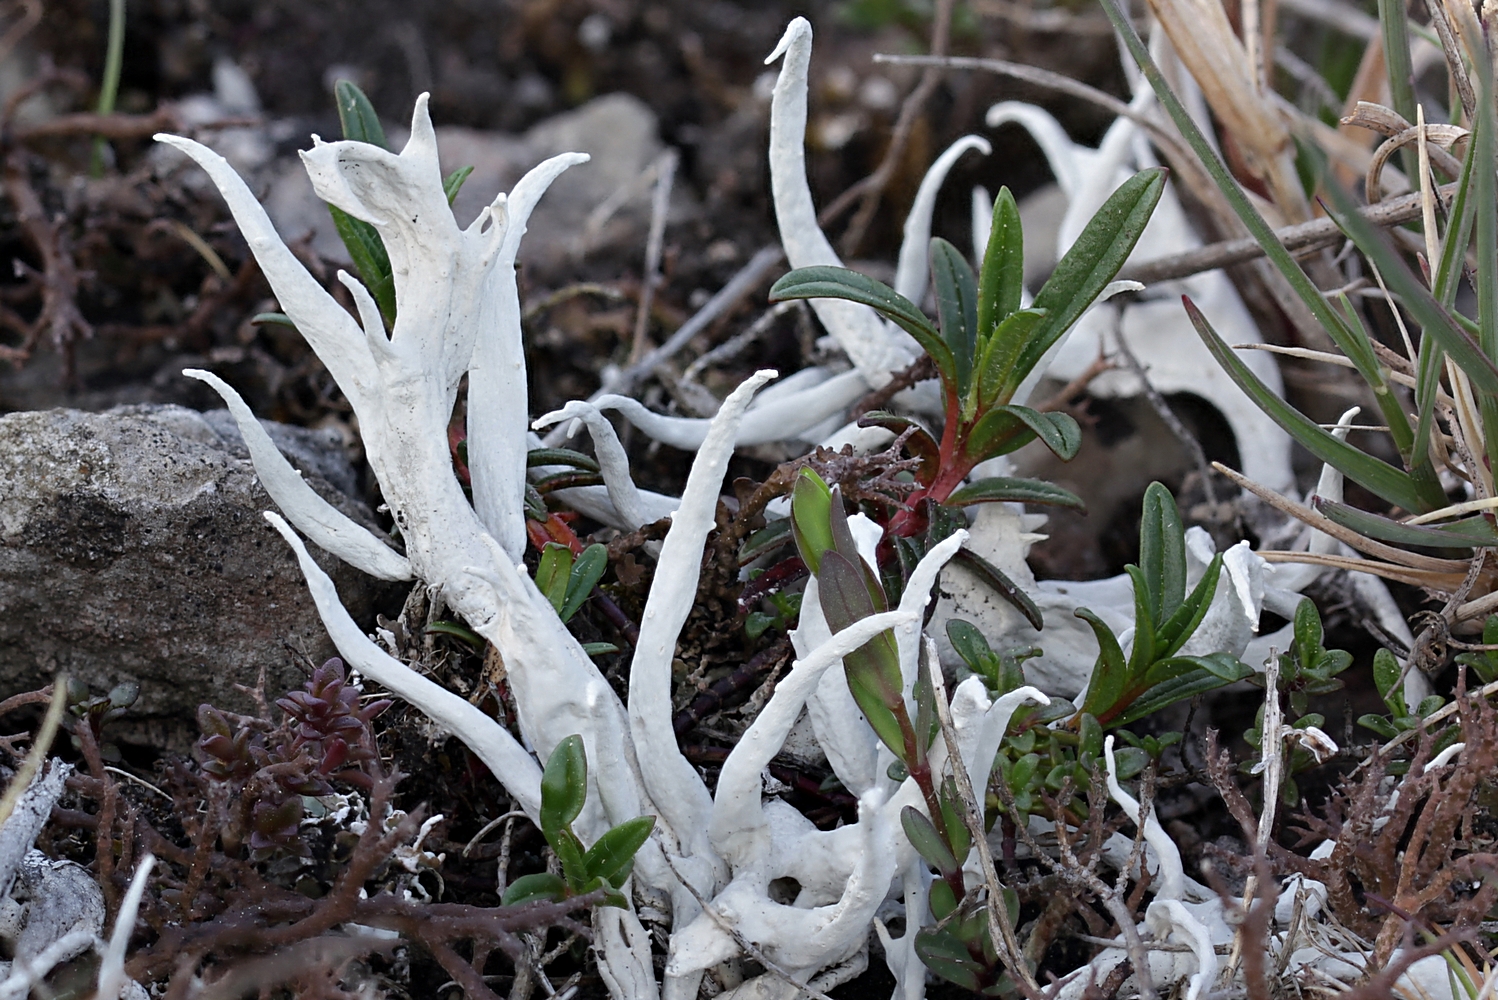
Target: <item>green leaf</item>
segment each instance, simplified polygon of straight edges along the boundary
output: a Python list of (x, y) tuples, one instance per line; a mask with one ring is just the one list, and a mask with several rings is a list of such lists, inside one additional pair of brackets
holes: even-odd
[(832, 499), (831, 490), (814, 470), (803, 468), (793, 489), (790, 521), (797, 549), (803, 561), (814, 575), (818, 572), (824, 552), (833, 549), (834, 543), (830, 525)]
[(1387, 648), (1380, 648), (1375, 654), (1373, 664), (1373, 672), (1376, 688), (1382, 699), (1396, 717), (1408, 712), (1400, 682), (1402, 670), (1397, 658)]
[(253, 325), (274, 324), (288, 327), (294, 330), (296, 329), (295, 323), (286, 314), (279, 312), (261, 312), (253, 316), (249, 322)]
[(1006, 185), (1000, 189), (994, 203), (989, 239), (981, 266), (979, 286), (977, 323), (979, 339), (989, 338), (996, 327), (1019, 309), (1022, 301), (1024, 256), (1022, 224), (1016, 201)]
[(576, 558), (571, 567), (562, 604), (559, 610), (559, 616), (565, 623), (579, 610), (607, 569), (607, 547), (599, 542), (586, 547)]
[(740, 549), (738, 556), (739, 566), (746, 566), (760, 556), (782, 547), (786, 542), (791, 540), (793, 523), (791, 518), (777, 518), (769, 522), (766, 527), (749, 535)]
[[(1483, 348), (1461, 325), (1453, 315), (1441, 306), (1421, 280), (1416, 277), (1382, 231), (1361, 215), (1353, 198), (1337, 184), (1330, 184), (1329, 188), (1335, 208), (1332, 216), (1361, 252), (1378, 267), (1389, 289), (1419, 323), (1424, 334), (1434, 338), (1477, 388), (1488, 394), (1498, 393), (1498, 367), (1484, 352)], [(1483, 225), (1480, 206), (1477, 223), (1479, 242)], [(1400, 504), (1411, 510), (1434, 509), (1431, 504), (1418, 507)], [(1480, 191), (1484, 183), (1479, 170), (1476, 184)]]
[(457, 169), (448, 175), (443, 181), (443, 188), (448, 204), (452, 205), (465, 181), (474, 170), (474, 166), (466, 166)]
[(956, 387), (955, 359), (945, 341), (917, 306), (885, 285), (857, 272), (838, 267), (815, 266), (797, 269), (781, 277), (771, 288), (769, 298), (773, 303), (790, 299), (838, 298), (870, 306), (911, 334), (931, 357), (946, 385)]
[(502, 906), (513, 906), (536, 901), (561, 901), (567, 898), (567, 885), (560, 876), (549, 873), (537, 873), (517, 878), (508, 885), (502, 898)]
[[(851, 695), (871, 726), (898, 759), (906, 760), (908, 754), (900, 719), (904, 715), (903, 684), (898, 652), (892, 631), (886, 630), (843, 659), (844, 667)], [(868, 589), (867, 577), (839, 552), (829, 550), (824, 553), (818, 574), (819, 596), (828, 625), (834, 634), (878, 612)]]
[(975, 481), (956, 490), (943, 501), (945, 505), (959, 507), (990, 502), (1016, 502), (1062, 506), (1086, 512), (1085, 503), (1073, 493), (1055, 485), (1037, 480), (1002, 477), (994, 477)]
[(957, 859), (930, 819), (914, 807), (907, 805), (901, 811), (901, 823), (907, 837), (919, 855), (945, 876), (957, 872), (960, 866)]
[(592, 472), (600, 472), (600, 467), (596, 460), (586, 454), (566, 448), (538, 448), (528, 450), (526, 464), (528, 468), (543, 466), (565, 465)]
[(338, 80), (335, 84), (335, 98), (343, 136), (346, 140), (350, 140), (368, 143), (388, 151), (389, 147), (379, 119), (367, 97), (359, 87), (349, 80)]
[(940, 795), (940, 805), (953, 856), (964, 864), (972, 847), (971, 835), (963, 819), (965, 808), (962, 803), (953, 777), (949, 776), (942, 783)]
[(445, 634), (461, 640), (478, 650), (482, 650), (486, 644), (486, 640), (470, 629), (456, 622), (445, 620), (435, 620), (424, 628), (427, 633)]
[(1210, 607), (1221, 572), (1223, 557), (1220, 553), (1215, 555), (1195, 587), (1169, 619), (1156, 630), (1156, 656), (1163, 657), (1171, 656), (1187, 642), (1205, 617)]
[(1081, 442), (1081, 432), (1076, 420), (1068, 414), (1059, 412), (1040, 412), (1025, 406), (1005, 405), (994, 410), (1012, 415), (1028, 428), (1062, 461), (1070, 461), (1078, 452)]
[(1160, 653), (1156, 635), (1158, 618), (1150, 606), (1150, 593), (1144, 572), (1140, 567), (1131, 564), (1126, 567), (1126, 572), (1130, 576), (1133, 588), (1135, 611), (1135, 632), (1131, 652), (1128, 658), (1128, 670), (1131, 683), (1145, 672)]
[(1304, 669), (1314, 667), (1321, 653), (1324, 633), (1320, 616), (1314, 603), (1308, 599), (1302, 599), (1297, 605), (1294, 617), (1293, 628), (1295, 647), (1300, 666)]
[[(1147, 689), (1122, 712), (1108, 721), (1113, 726), (1127, 725), (1153, 714), (1174, 703), (1219, 688), (1230, 682), (1222, 675), (1232, 673), (1231, 663), (1237, 663), (1236, 659), (1223, 652), (1203, 657), (1176, 658), (1180, 660), (1200, 661), (1200, 666)], [(1242, 680), (1253, 673), (1251, 668), (1240, 664), (1234, 680)], [(1213, 669), (1205, 668), (1209, 660)], [(1169, 665), (1173, 661), (1163, 661)]]
[(561, 865), (564, 877), (573, 893), (583, 893), (588, 880), (584, 873), (584, 852), (581, 842), (571, 830), (569, 826), (564, 826), (550, 843)]
[(922, 930), (917, 933), (915, 944), (916, 954), (931, 972), (965, 990), (976, 992), (983, 987), (978, 975), (988, 972), (983, 966), (971, 958), (965, 946), (953, 935), (946, 931)]
[(979, 365), (977, 410), (986, 410), (1004, 398), (1005, 388), (1010, 385), (1014, 362), (1046, 317), (1046, 310), (1031, 308), (1015, 311), (1003, 319), (991, 333), (982, 349)]
[(912, 692), (916, 708), (915, 731), (918, 737), (916, 748), (918, 761), (923, 761), (940, 728), (939, 718), (936, 710), (934, 685), (931, 678), (931, 665), (923, 644), (918, 659), (918, 669)]
[(1358, 724), (1372, 731), (1383, 739), (1391, 739), (1399, 735), (1400, 730), (1382, 716), (1371, 714), (1363, 714), (1357, 720)]
[(1331, 520), (1367, 537), (1402, 545), (1435, 548), (1472, 548), (1498, 545), (1498, 534), (1489, 520), (1481, 515), (1437, 525), (1410, 525), (1351, 507), (1345, 504), (1318, 498), (1313, 502), (1316, 509)]
[(1006, 406), (989, 410), (981, 416), (969, 431), (964, 447), (966, 455), (975, 462), (1011, 453), (1036, 438), (1035, 431)]
[(361, 279), (378, 306), (385, 323), (393, 326), (396, 314), (396, 302), (393, 275), (387, 251), (376, 229), (368, 223), (349, 215), (342, 210), (330, 204), (328, 208), (337, 232), (345, 246)]
[(588, 642), (581, 645), (583, 652), (590, 657), (620, 652), (620, 648), (616, 644), (608, 642)]
[(930, 265), (942, 335), (953, 356), (958, 395), (966, 396), (971, 383), (977, 344), (977, 291), (975, 278), (967, 262), (959, 251), (946, 240), (936, 237), (930, 241)]
[(1185, 596), (1186, 580), (1185, 535), (1178, 508), (1169, 490), (1157, 481), (1151, 483), (1144, 496), (1140, 533), (1140, 565), (1147, 590), (1149, 609), (1154, 622), (1163, 623), (1175, 613)]
[(636, 852), (649, 838), (656, 822), (654, 816), (641, 816), (617, 825), (602, 835), (587, 852), (583, 859), (583, 868), (588, 878), (602, 878), (616, 888), (622, 887), (630, 872)]
[(1047, 311), (1047, 316), (1016, 357), (1005, 391), (1007, 399), (1040, 361), (1048, 349), (1070, 328), (1116, 275), (1132, 251), (1163, 193), (1166, 172), (1160, 167), (1140, 171), (1113, 192), (1089, 222), (1035, 298), (1033, 307)]
[(537, 587), (548, 599), (560, 616), (566, 596), (573, 560), (570, 548), (559, 543), (549, 542), (544, 547), (538, 565), (535, 580)]
[(1416, 511), (1429, 509), (1411, 477), (1406, 473), (1351, 446), (1293, 408), (1261, 382), (1257, 377), (1220, 338), (1188, 296), (1182, 298), (1190, 318), (1208, 349), (1238, 386), (1271, 418), (1318, 459), (1330, 465), (1391, 504)]
[(957, 905), (956, 899), (950, 884), (940, 879), (932, 881), (928, 895), (933, 918), (940, 921), (955, 910)]
[(946, 633), (951, 646), (972, 672), (987, 679), (992, 687), (998, 687), (999, 659), (979, 629), (963, 619), (950, 619), (946, 626)]
[(978, 577), (1023, 614), (1032, 627), (1038, 631), (1044, 628), (1042, 613), (1031, 597), (1001, 570), (977, 554), (964, 548), (959, 550), (953, 557), (953, 561)]
[(1123, 693), (1128, 679), (1128, 668), (1117, 639), (1107, 624), (1089, 609), (1079, 608), (1074, 611), (1075, 616), (1087, 622), (1094, 632), (1100, 649), (1081, 709), (1082, 712), (1101, 717), (1109, 710)]
[(1147, 765), (1150, 759), (1149, 755), (1143, 748), (1129, 747), (1121, 747), (1115, 751), (1115, 766), (1118, 779), (1122, 781), (1131, 779), (1139, 775)]
[(582, 811), (587, 796), (587, 764), (582, 736), (574, 734), (560, 741), (549, 756), (541, 779), (541, 803), (539, 814), (541, 829), (548, 842), (556, 849), (560, 836)]

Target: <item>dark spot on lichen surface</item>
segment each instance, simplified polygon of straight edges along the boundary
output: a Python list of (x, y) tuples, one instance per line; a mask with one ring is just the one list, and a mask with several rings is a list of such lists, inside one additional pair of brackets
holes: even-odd
[(44, 543), (61, 560), (75, 567), (99, 570), (111, 564), (125, 552), (129, 515), (100, 495), (88, 493), (71, 493), (57, 497), (54, 506), (47, 516), (32, 522), (27, 531), (33, 544)]

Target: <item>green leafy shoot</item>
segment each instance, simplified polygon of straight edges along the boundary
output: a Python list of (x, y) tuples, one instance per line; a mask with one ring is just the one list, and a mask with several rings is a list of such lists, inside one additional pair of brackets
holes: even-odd
[(921, 500), (957, 504), (1022, 502), (1081, 507), (1079, 498), (1048, 484), (1016, 479), (986, 480), (963, 487), (964, 480), (979, 462), (1012, 452), (1037, 438), (1065, 461), (1073, 458), (1080, 443), (1080, 430), (1070, 415), (1039, 412), (1013, 403), (1014, 397), (1044, 356), (1106, 288), (1136, 244), (1164, 189), (1165, 173), (1151, 168), (1127, 180), (1099, 209), (1037, 295), (1034, 307), (1021, 309), (1023, 236), (1012, 193), (1003, 188), (995, 201), (989, 241), (977, 275), (953, 245), (937, 237), (929, 244), (938, 323), (934, 325), (918, 306), (881, 283), (849, 269), (823, 266), (797, 269), (781, 278), (771, 290), (771, 300), (836, 298), (867, 305), (912, 335), (934, 362), (944, 392), (946, 429), (938, 445), (928, 434), (915, 449), (921, 460), (918, 489), (891, 519), (887, 533), (900, 538), (919, 534), (924, 527)]
[(562, 874), (540, 873), (520, 877), (509, 884), (501, 902), (508, 906), (539, 900), (558, 901), (601, 891), (604, 905), (622, 907), (629, 905), (620, 891), (631, 874), (635, 855), (652, 834), (655, 816), (636, 817), (607, 830), (590, 848), (585, 848), (571, 827), (586, 805), (588, 776), (584, 744), (580, 735), (571, 735), (560, 742), (552, 752), (543, 771), (539, 816), (541, 832), (562, 865)]
[(1222, 567), (1222, 555), (1216, 555), (1188, 594), (1185, 537), (1176, 503), (1164, 486), (1154, 482), (1146, 492), (1140, 535), (1140, 565), (1128, 565), (1135, 595), (1135, 631), (1132, 651), (1127, 658), (1108, 624), (1086, 608), (1075, 611), (1092, 628), (1100, 650), (1077, 719), (1091, 716), (1104, 726), (1121, 726), (1146, 716), (1170, 704), (1248, 677), (1253, 671), (1228, 654), (1216, 653), (1200, 656), (1177, 655), (1204, 618), (1214, 597)]

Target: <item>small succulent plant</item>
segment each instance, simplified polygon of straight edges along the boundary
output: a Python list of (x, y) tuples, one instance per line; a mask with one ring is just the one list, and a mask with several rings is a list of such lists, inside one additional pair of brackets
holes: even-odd
[(203, 772), (212, 781), (229, 787), (231, 793), (222, 800), (221, 833), (227, 850), (236, 847), (247, 838), (251, 852), (266, 852), (294, 844), (305, 808), (301, 797), (332, 794), (332, 778), (367, 788), (372, 780), (364, 766), (377, 759), (370, 722), (392, 703), (383, 699), (359, 706), (359, 690), (348, 683), (342, 661), (335, 657), (318, 667), (304, 687), (275, 702), (287, 714), (280, 727), (256, 726), (256, 719), (232, 722), (224, 712), (208, 704), (200, 705), (197, 718), (202, 734), (195, 747)]

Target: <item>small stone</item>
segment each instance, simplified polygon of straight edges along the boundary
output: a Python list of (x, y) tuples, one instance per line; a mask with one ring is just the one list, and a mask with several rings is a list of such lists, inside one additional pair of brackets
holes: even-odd
[[(234, 685), (254, 686), (263, 667), (270, 697), (304, 680), (287, 651), (287, 643), (316, 663), (334, 654), (291, 551), (259, 515), (274, 507), (226, 419), (175, 406), (132, 406), (97, 414), (63, 409), (0, 416), (0, 603), (9, 609), (0, 621), (0, 696), (44, 686), (62, 670), (100, 693), (128, 680), (141, 685), (132, 715), (141, 724), (191, 718), (199, 702), (248, 711), (254, 706)], [(353, 472), (332, 434), (277, 426), (274, 435), (311, 486), (346, 514), (378, 531), (370, 511), (328, 481), (353, 484)], [(369, 621), (393, 593), (391, 588), (314, 549), (356, 619)]]

